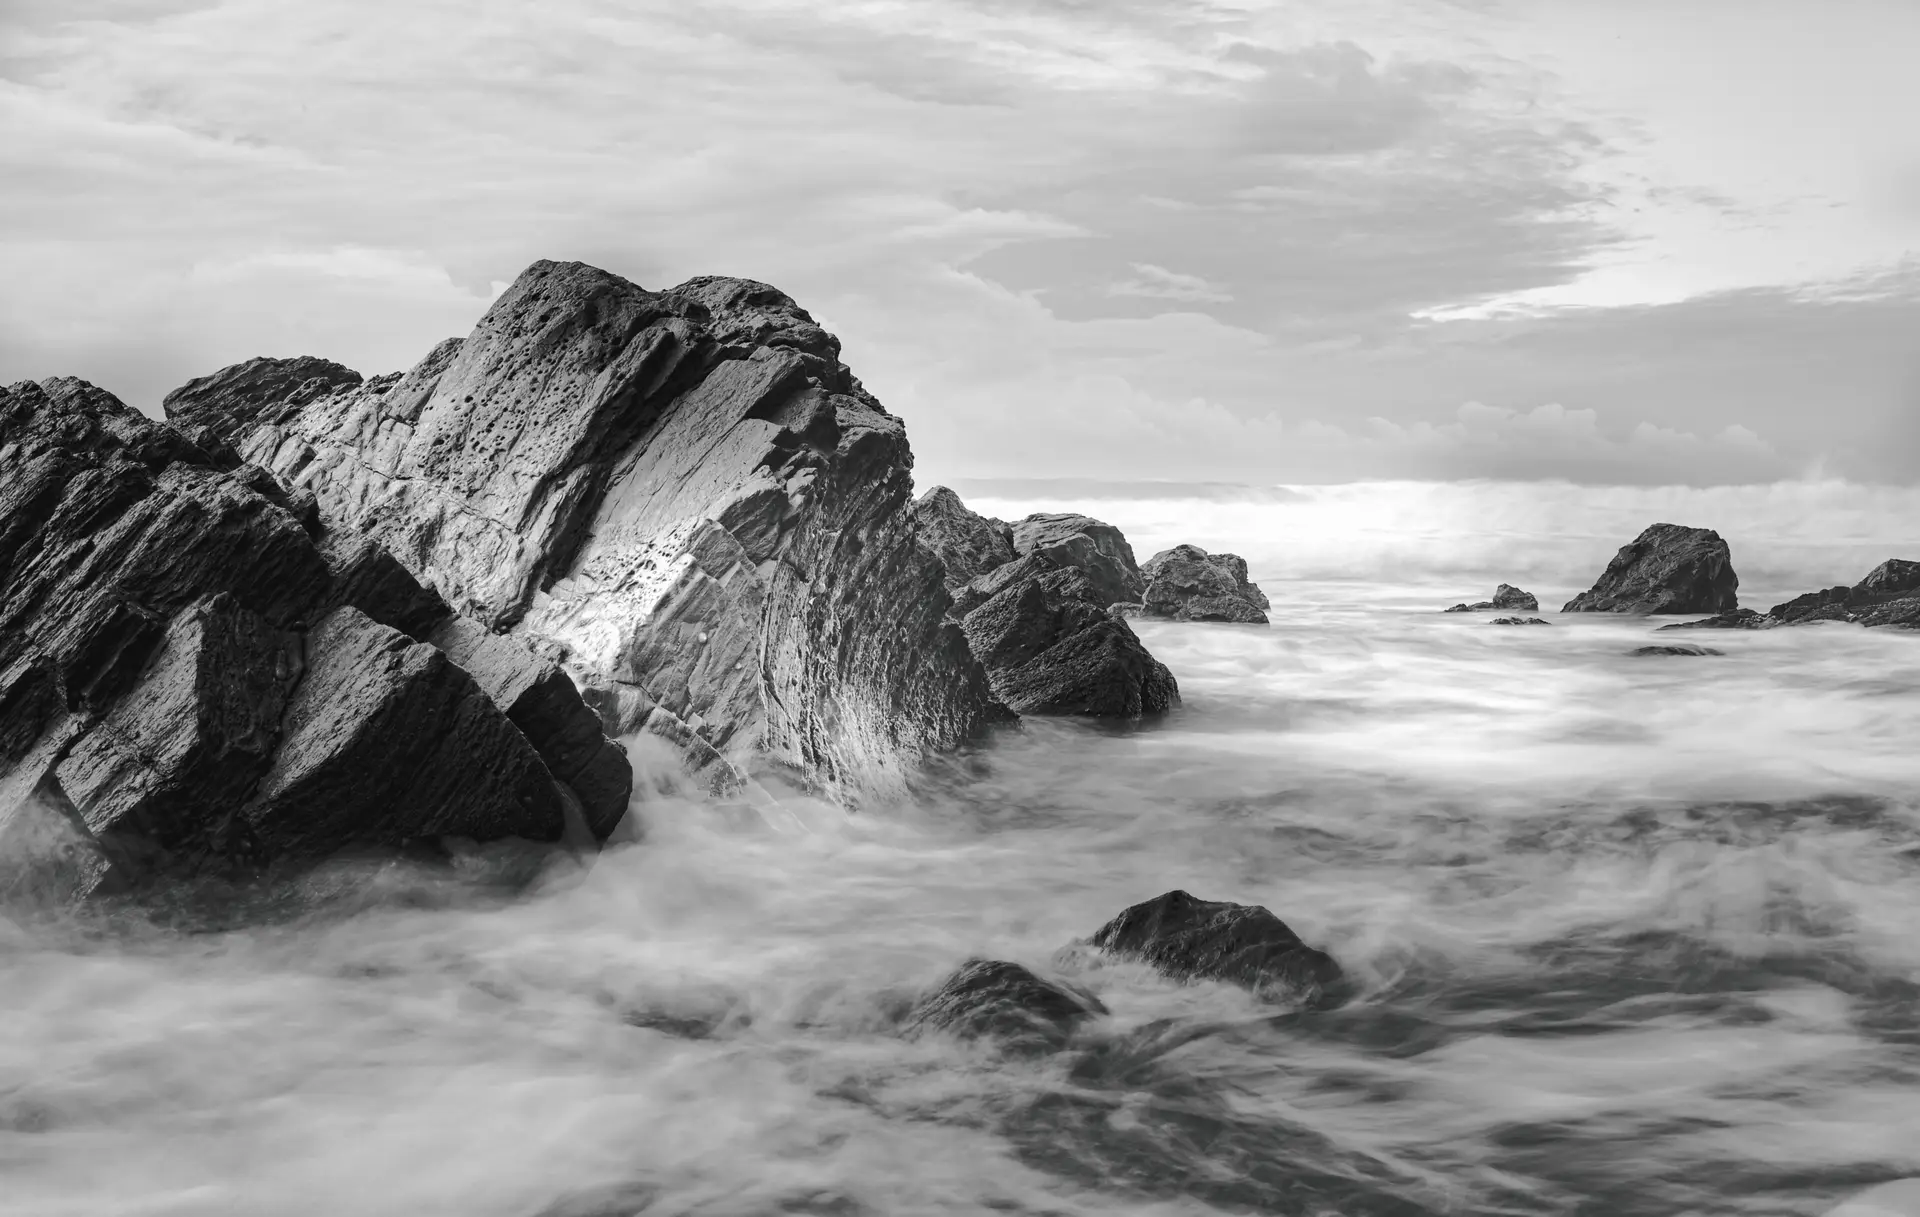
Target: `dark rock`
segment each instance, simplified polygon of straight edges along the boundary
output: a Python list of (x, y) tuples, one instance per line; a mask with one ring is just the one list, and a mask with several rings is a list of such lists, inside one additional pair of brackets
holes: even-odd
[(1562, 611), (1650, 614), (1721, 613), (1737, 608), (1738, 577), (1732, 569), (1728, 545), (1715, 531), (1661, 523), (1652, 526), (1618, 552), (1594, 586), (1567, 603)]
[[(571, 792), (561, 788), (504, 710), (440, 653), (386, 626), (420, 635), (448, 620), (448, 606), (370, 542), (327, 529), (319, 542), (298, 501), (261, 467), (222, 461), (169, 425), (154, 423), (82, 381), (49, 381), (0, 391), (0, 822), (47, 825), (64, 816), (90, 863), (69, 886), (75, 896), (169, 874), (308, 860), (342, 844), (380, 844), (438, 832), (486, 840), (506, 833), (549, 839), (559, 832)], [(324, 793), (302, 803), (298, 789), (317, 780)], [(598, 721), (576, 697), (571, 721)]]
[[(1179, 704), (1178, 687), (1171, 673), (1148, 652), (1130, 626), (1109, 610), (1115, 586), (1127, 586), (1118, 573), (1133, 561), (1130, 549), (1117, 529), (1082, 516), (1032, 516), (1011, 528), (1029, 546), (1021, 556), (993, 567), (954, 588), (952, 614), (961, 622), (969, 647), (988, 672), (994, 695), (1018, 712), (1128, 718), (1160, 713)], [(1001, 554), (991, 541), (1000, 524), (972, 514), (952, 492), (939, 487), (920, 500), (924, 544), (954, 569), (967, 570)]]
[(1664, 629), (1686, 628), (1743, 629), (1766, 629), (1789, 625), (1804, 625), (1827, 621), (1859, 624), (1867, 627), (1914, 628), (1920, 624), (1920, 562), (1892, 559), (1880, 564), (1855, 586), (1839, 585), (1804, 594), (1774, 606), (1764, 615), (1748, 609), (1738, 609), (1701, 620), (1660, 627)]
[(924, 542), (941, 558), (947, 569), (946, 582), (950, 588), (957, 588), (980, 576), (1014, 561), (1017, 556), (1013, 547), (1011, 526), (1002, 521), (980, 516), (966, 508), (956, 493), (944, 486), (936, 486), (926, 492), (914, 504), (914, 520)]
[(1536, 617), (1507, 616), (1493, 619), (1487, 624), (1506, 626), (1525, 625), (1547, 625), (1552, 624), (1544, 619)]
[(776, 288), (746, 280), (703, 277), (658, 293), (580, 263), (538, 262), (521, 275), (463, 341), (444, 343), (403, 377), (260, 410), (232, 438), (242, 455), (316, 495), (323, 523), (370, 536), (455, 608), (490, 628), (553, 644), (581, 689), (633, 690), (646, 701), (645, 729), (663, 739), (686, 738), (738, 765), (763, 757), (849, 799), (900, 786), (921, 754), (952, 746), (1007, 716), (948, 610), (947, 569), (922, 542), (911, 505), (911, 457), (904, 429), (838, 360), (838, 342)]
[(1502, 582), (1498, 586), (1492, 600), (1470, 604), (1460, 603), (1443, 610), (1450, 613), (1455, 612), (1508, 610), (1538, 611), (1539, 605), (1534, 595)]
[(1878, 566), (1853, 588), (1858, 595), (1875, 595), (1901, 597), (1920, 590), (1920, 562), (1897, 559), (1889, 559)]
[(1630, 653), (1636, 656), (1718, 656), (1725, 653), (1715, 649), (1697, 645), (1683, 644), (1674, 645), (1648, 645), (1637, 648)]
[(1658, 627), (1659, 631), (1686, 629), (1751, 629), (1768, 628), (1779, 623), (1753, 609), (1737, 608), (1732, 610), (1696, 621), (1672, 623)]
[(929, 1029), (948, 1031), (968, 1038), (991, 1037), (1011, 1047), (1039, 1050), (1058, 1049), (1084, 1021), (1109, 1012), (1096, 996), (1076, 986), (1043, 978), (1016, 963), (975, 959), (969, 961), (913, 1007), (905, 1023), (909, 1031)]
[(1147, 583), (1140, 602), (1142, 615), (1188, 621), (1211, 621), (1266, 624), (1269, 601), (1259, 587), (1248, 580), (1245, 560), (1234, 554), (1212, 554), (1194, 545), (1180, 545), (1155, 555), (1140, 570)]
[(1303, 943), (1289, 927), (1263, 907), (1200, 900), (1178, 889), (1129, 908), (1101, 928), (1091, 939), (1093, 945), (1117, 956), (1143, 960), (1174, 980), (1209, 979), (1230, 982), (1263, 994), (1288, 991), (1318, 994), (1341, 980), (1342, 972), (1332, 957)]
[(182, 431), (211, 447), (228, 444), (266, 408), (294, 407), (337, 388), (359, 385), (364, 380), (360, 373), (329, 360), (303, 356), (286, 359), (257, 357), (194, 380), (168, 393), (161, 404), (167, 420)]

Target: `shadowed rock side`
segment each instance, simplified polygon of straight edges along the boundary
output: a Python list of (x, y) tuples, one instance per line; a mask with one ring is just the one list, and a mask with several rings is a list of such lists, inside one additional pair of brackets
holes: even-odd
[(1036, 515), (1011, 526), (968, 511), (953, 492), (941, 486), (927, 492), (914, 506), (914, 523), (924, 541), (945, 562), (952, 591), (952, 617), (961, 624), (971, 650), (988, 672), (995, 695), (1018, 712), (1130, 718), (1164, 711), (1178, 704), (1178, 687), (1171, 673), (1148, 652), (1129, 625), (1111, 610), (1116, 597), (1137, 596), (1144, 586), (1124, 536), (1111, 526), (1078, 515)]
[(1737, 608), (1738, 579), (1732, 567), (1727, 543), (1714, 531), (1661, 523), (1647, 528), (1635, 541), (1621, 548), (1593, 587), (1565, 604), (1563, 611), (1641, 614), (1720, 613)]
[(1157, 554), (1140, 568), (1145, 584), (1138, 611), (1147, 616), (1186, 621), (1209, 621), (1267, 625), (1269, 601), (1259, 587), (1248, 580), (1246, 560), (1234, 554), (1211, 554), (1196, 546), (1183, 544)]
[(846, 797), (900, 782), (919, 753), (949, 747), (1006, 715), (948, 612), (944, 566), (917, 540), (908, 518), (911, 458), (904, 430), (838, 361), (839, 343), (780, 291), (745, 279), (703, 278), (657, 293), (581, 263), (538, 262), (519, 277), (464, 341), (448, 340), (410, 371), (259, 409), (232, 439), (246, 456), (316, 495), (324, 519), (374, 537), (458, 608), (489, 626), (553, 644), (614, 733), (643, 731), (675, 744), (695, 767), (737, 778), (734, 766), (763, 753)]
[(1262, 993), (1289, 992), (1320, 993), (1341, 980), (1342, 972), (1332, 957), (1303, 943), (1289, 927), (1264, 907), (1200, 900), (1179, 889), (1128, 908), (1093, 934), (1091, 944), (1118, 957), (1141, 959), (1175, 980), (1211, 979), (1236, 984)]
[(206, 450), (217, 454), (231, 436), (269, 405), (304, 402), (336, 388), (360, 384), (361, 374), (329, 360), (305, 356), (285, 359), (258, 357), (194, 380), (168, 393), (161, 403), (167, 420)]
[(1539, 611), (1539, 605), (1535, 595), (1501, 582), (1491, 600), (1473, 603), (1460, 603), (1443, 610), (1450, 613), (1476, 611)]
[[(53, 380), (0, 390), (0, 854), (17, 867), (38, 841), (58, 843), (57, 896), (72, 897), (166, 873), (316, 859), (350, 846), (395, 845), (428, 836), (557, 838), (574, 806), (604, 835), (624, 809), (629, 778), (618, 744), (574, 731), (531, 742), (513, 715), (535, 727), (566, 712), (567, 692), (546, 673), (525, 677), (547, 693), (539, 713), (495, 702), (476, 679), (423, 637), (451, 627), (448, 607), (366, 539), (315, 533), (311, 516), (262, 469), (224, 461), (82, 381)], [(575, 695), (573, 725), (587, 712)], [(568, 774), (557, 783), (549, 756)], [(529, 653), (521, 669), (544, 666)]]
[(1043, 978), (1017, 963), (975, 959), (967, 962), (913, 1008), (906, 1022), (908, 1032), (936, 1029), (967, 1037), (991, 1037), (1015, 1049), (1042, 1050), (1059, 1048), (1083, 1022), (1109, 1012), (1096, 996), (1066, 983)]
[(1853, 623), (1869, 627), (1920, 628), (1920, 562), (1890, 558), (1853, 586), (1842, 585), (1804, 594), (1761, 613), (1748, 609), (1737, 609), (1700, 620), (1660, 627), (1664, 629), (1689, 628), (1726, 629), (1763, 629), (1828, 621)]
[(1531, 625), (1550, 625), (1551, 623), (1542, 618), (1536, 617), (1507, 616), (1491, 619), (1487, 624), (1502, 626)]

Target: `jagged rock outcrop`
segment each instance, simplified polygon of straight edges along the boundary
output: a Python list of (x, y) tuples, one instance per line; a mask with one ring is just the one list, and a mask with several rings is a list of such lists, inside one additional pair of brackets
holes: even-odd
[(1065, 982), (1043, 978), (1024, 966), (1010, 962), (975, 959), (966, 963), (912, 1008), (904, 1024), (909, 1032), (938, 1029), (968, 1038), (991, 1037), (1009, 1048), (1035, 1051), (1059, 1048), (1085, 1021), (1109, 1012), (1095, 995)]
[(782, 292), (748, 280), (706, 277), (656, 292), (581, 263), (538, 262), (521, 275), (463, 340), (447, 340), (411, 370), (228, 413), (249, 416), (229, 437), (239, 451), (315, 499), (326, 523), (372, 537), (467, 616), (559, 654), (613, 733), (643, 732), (675, 744), (694, 766), (727, 781), (757, 757), (783, 764), (847, 798), (902, 781), (920, 754), (954, 744), (1007, 717), (948, 611), (944, 566), (920, 542), (909, 518), (911, 456), (903, 429), (839, 362), (839, 342)]
[(1505, 626), (1532, 625), (1547, 625), (1552, 624), (1542, 618), (1534, 617), (1506, 616), (1492, 619), (1487, 623), (1492, 625)]
[(1539, 605), (1536, 596), (1511, 585), (1500, 583), (1491, 600), (1469, 604), (1459, 603), (1444, 610), (1449, 613), (1476, 611), (1539, 611)]
[(1736, 608), (1738, 579), (1731, 565), (1729, 546), (1715, 531), (1661, 523), (1648, 527), (1635, 541), (1621, 548), (1593, 587), (1567, 603), (1562, 611), (1649, 614), (1723, 613)]
[(1305, 944), (1288, 926), (1264, 907), (1201, 900), (1180, 889), (1128, 908), (1095, 932), (1091, 944), (1117, 957), (1139, 959), (1175, 980), (1211, 979), (1236, 984), (1261, 993), (1324, 993), (1342, 978), (1340, 967), (1330, 956)]
[(1247, 563), (1237, 555), (1224, 553), (1212, 554), (1196, 546), (1183, 544), (1158, 553), (1140, 568), (1145, 584), (1138, 611), (1141, 615), (1175, 620), (1267, 624), (1268, 597), (1247, 577)]
[[(1118, 598), (1140, 595), (1145, 586), (1124, 536), (1112, 526), (1077, 515), (1034, 515), (1011, 526), (973, 514), (949, 489), (936, 486), (915, 503), (914, 517), (926, 544), (947, 563), (953, 585), (952, 618), (961, 624), (971, 650), (988, 672), (995, 695), (1018, 712), (1128, 718), (1163, 712), (1179, 703), (1177, 683), (1112, 607)], [(959, 577), (991, 561), (999, 562), (963, 582)], [(1004, 561), (1008, 549), (1018, 556)], [(1004, 535), (1006, 550), (996, 544)]]
[[(68, 897), (141, 881), (159, 872), (311, 861), (348, 847), (396, 845), (427, 836), (558, 838), (573, 808), (604, 834), (624, 809), (630, 776), (618, 746), (598, 735), (532, 740), (465, 670), (423, 639), (449, 624), (450, 609), (366, 539), (321, 531), (308, 507), (262, 470), (206, 451), (173, 427), (153, 423), (93, 386), (66, 378), (0, 390), (0, 844), (56, 841)], [(567, 692), (542, 674), (549, 717)]]
[(1748, 609), (1738, 609), (1696, 621), (1660, 627), (1664, 629), (1763, 629), (1836, 620), (1870, 627), (1920, 628), (1920, 562), (1891, 559), (1879, 565), (1856, 585), (1840, 585), (1804, 594), (1772, 607), (1764, 615)]
[(269, 405), (299, 404), (336, 388), (360, 384), (361, 374), (329, 360), (303, 355), (292, 358), (257, 357), (194, 380), (168, 393), (161, 403), (167, 420), (208, 451), (216, 451)]

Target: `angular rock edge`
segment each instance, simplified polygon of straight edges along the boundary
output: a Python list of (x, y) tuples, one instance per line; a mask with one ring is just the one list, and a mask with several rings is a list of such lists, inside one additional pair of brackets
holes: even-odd
[(1737, 581), (1726, 542), (1711, 530), (1661, 523), (1646, 528), (1635, 540), (1620, 549), (1592, 588), (1564, 604), (1562, 612), (1600, 612), (1630, 614), (1723, 613), (1737, 608)]
[(1876, 567), (1856, 585), (1839, 585), (1802, 595), (1776, 605), (1763, 614), (1750, 609), (1736, 609), (1693, 622), (1674, 623), (1660, 629), (1767, 629), (1785, 625), (1806, 625), (1826, 621), (1860, 624), (1868, 628), (1920, 629), (1920, 562), (1890, 558)]

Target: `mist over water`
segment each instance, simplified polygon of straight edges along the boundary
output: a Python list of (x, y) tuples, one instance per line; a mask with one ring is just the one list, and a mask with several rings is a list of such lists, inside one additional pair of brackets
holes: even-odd
[[(1184, 710), (1141, 727), (1036, 720), (937, 770), (914, 799), (850, 816), (787, 791), (766, 815), (662, 795), (635, 806), (641, 836), (581, 867), (556, 858), (533, 891), (510, 898), (463, 872), (397, 869), (339, 880), (340, 896), (244, 929), (189, 934), (124, 917), (0, 923), (0, 1214), (458, 1214), (462, 1217), (645, 1214), (1818, 1214), (1864, 1188), (1920, 1170), (1920, 637), (1841, 626), (1693, 637), (1724, 656), (1634, 657), (1653, 623), (1549, 614), (1553, 627), (1503, 628), (1436, 609), (1516, 581), (1554, 608), (1655, 518), (1719, 528), (1732, 541), (1748, 604), (1760, 570), (1786, 594), (1859, 575), (1881, 558), (1920, 554), (1873, 529), (1874, 503), (1826, 504), (1830, 541), (1783, 505), (1727, 493), (1723, 518), (1618, 492), (1583, 515), (1553, 492), (1324, 489), (1325, 499), (1254, 503), (1136, 500), (1098, 504), (1144, 556), (1178, 540), (1245, 553), (1274, 602), (1272, 628), (1138, 623), (1138, 631), (1181, 681)], [(1178, 985), (1072, 946), (1126, 905), (1174, 889), (1268, 906), (1355, 978), (1355, 997), (1334, 1010), (1291, 1010), (1221, 985)], [(899, 1027), (912, 999), (972, 954), (1015, 960), (1086, 984), (1111, 1008), (1063, 1052), (1036, 1059)], [(977, 509), (1013, 515), (1054, 505), (979, 501)]]

